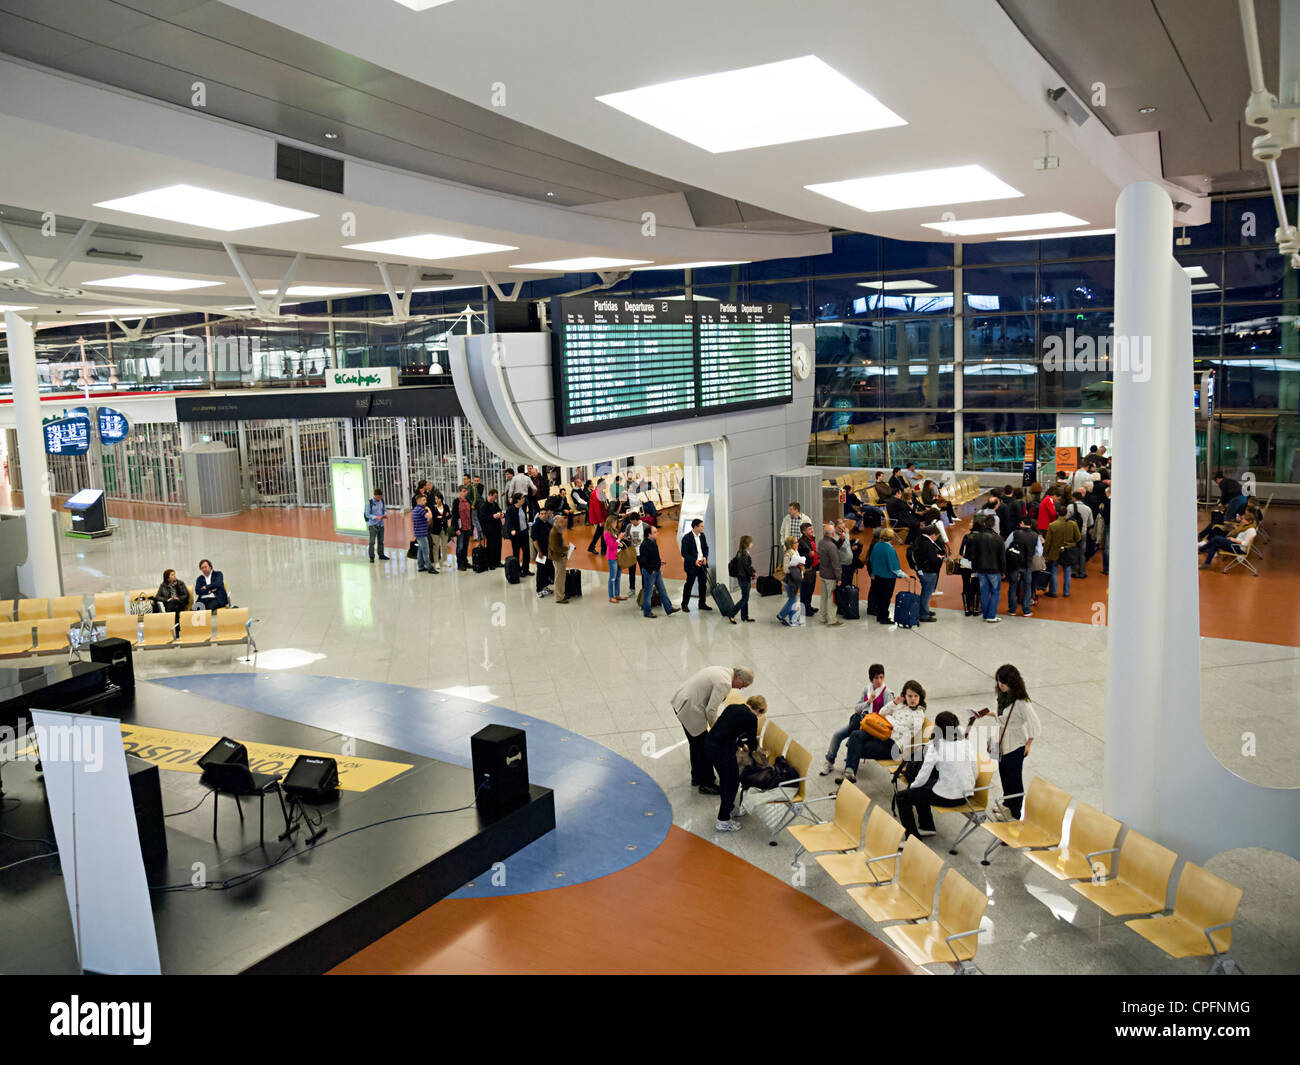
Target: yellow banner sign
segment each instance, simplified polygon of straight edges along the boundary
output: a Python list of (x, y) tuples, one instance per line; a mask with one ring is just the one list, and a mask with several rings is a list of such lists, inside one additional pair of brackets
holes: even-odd
[[(250, 768), (252, 772), (285, 775), (299, 755), (313, 755), (334, 758), (338, 765), (340, 789), (361, 793), (394, 778), (413, 766), (406, 764), (256, 742), (242, 741), (248, 750)], [(164, 769), (199, 774), (198, 761), (221, 737), (122, 723), (121, 728), (125, 751)]]

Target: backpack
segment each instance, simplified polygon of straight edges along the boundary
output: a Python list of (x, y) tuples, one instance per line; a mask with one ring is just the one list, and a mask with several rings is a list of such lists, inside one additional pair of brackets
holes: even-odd
[(732, 577), (738, 577), (738, 556), (733, 556), (728, 563), (728, 574)]
[(1079, 528), (1081, 536), (1083, 532), (1083, 524), (1082, 517), (1077, 508), (1076, 504), (1070, 503), (1067, 509), (1067, 518)]
[(1019, 569), (1024, 568), (1024, 553), (1023, 549), (1019, 543), (1013, 539), (1006, 549), (1006, 557), (1008, 565), (1007, 569)]

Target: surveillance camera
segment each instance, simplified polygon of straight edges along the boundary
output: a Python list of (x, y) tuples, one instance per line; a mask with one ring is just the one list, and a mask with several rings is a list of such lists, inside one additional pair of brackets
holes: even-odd
[(1078, 126), (1082, 126), (1090, 116), (1088, 112), (1072, 93), (1068, 92), (1065, 86), (1060, 86), (1054, 89), (1046, 89), (1046, 96), (1048, 100), (1057, 111), (1072, 121)]
[(1059, 100), (1064, 95), (1067, 90), (1064, 86), (1062, 86), (1048, 91), (1048, 97), (1054, 102)]
[(1173, 206), (1174, 210), (1181, 213), (1190, 210), (1190, 204), (1182, 201), (1174, 201)]

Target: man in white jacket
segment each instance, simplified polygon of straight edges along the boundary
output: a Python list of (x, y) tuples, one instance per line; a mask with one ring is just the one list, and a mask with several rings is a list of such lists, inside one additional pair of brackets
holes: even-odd
[(720, 706), (733, 688), (743, 689), (752, 684), (754, 675), (751, 670), (741, 667), (731, 668), (714, 666), (701, 669), (686, 681), (671, 698), (671, 705), (688, 739), (691, 770), (691, 783), (703, 794), (718, 795), (719, 791), (715, 781), (715, 771), (707, 750), (707, 731), (714, 721)]

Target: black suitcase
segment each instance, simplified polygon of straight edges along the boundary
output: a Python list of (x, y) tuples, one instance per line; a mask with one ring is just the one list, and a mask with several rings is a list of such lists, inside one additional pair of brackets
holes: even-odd
[(582, 576), (580, 571), (576, 569), (566, 569), (566, 573), (565, 590), (564, 594), (566, 599), (570, 598), (581, 597), (582, 593)]
[(769, 574), (765, 576), (758, 576), (756, 583), (756, 589), (759, 595), (763, 597), (781, 594), (783, 590), (782, 582), (775, 577), (775, 563), (776, 553), (779, 548), (774, 547), (770, 562)]
[(486, 572), (488, 568), (488, 555), (486, 549), (481, 546), (473, 548), (471, 555), (471, 562), (474, 572), (479, 573)]
[(535, 564), (537, 571), (541, 578), (539, 590), (544, 589), (554, 584), (555, 580), (555, 571), (554, 564), (548, 560), (538, 560)]
[(860, 603), (858, 589), (855, 585), (840, 585), (833, 591), (837, 609), (837, 613), (840, 617), (851, 620), (860, 620)]
[(715, 581), (710, 589), (712, 597), (720, 612), (723, 616), (729, 618), (737, 612), (737, 607), (728, 587)]
[(505, 578), (508, 584), (516, 585), (520, 583), (521, 575), (520, 566), (517, 557), (512, 557), (506, 561), (504, 568)]

